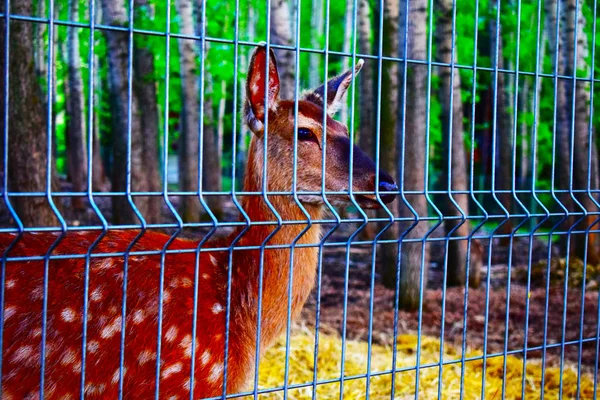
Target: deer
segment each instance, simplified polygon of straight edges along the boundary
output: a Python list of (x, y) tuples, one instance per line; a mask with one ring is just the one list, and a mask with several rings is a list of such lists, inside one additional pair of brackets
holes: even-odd
[[(1, 397), (5, 399), (32, 399), (36, 398), (73, 399), (83, 396), (93, 399), (116, 398), (121, 390), (124, 398), (152, 398), (155, 394), (166, 399), (202, 398), (243, 391), (254, 377), (256, 357), (260, 357), (286, 329), (288, 320), (288, 289), (291, 284), (291, 317), (295, 320), (315, 285), (321, 229), (320, 224), (251, 224), (237, 229), (225, 238), (209, 238), (200, 252), (173, 252), (164, 253), (164, 276), (161, 289), (161, 250), (171, 238), (168, 250), (197, 249), (200, 241), (175, 237), (159, 232), (147, 230), (130, 249), (126, 270), (124, 253), (141, 231), (110, 229), (98, 240), (102, 232), (88, 231), (4, 233), (0, 237), (0, 251), (10, 257), (44, 256), (56, 241), (52, 255), (80, 256), (50, 258), (47, 276), (47, 294), (44, 289), (44, 259), (38, 258), (28, 261), (6, 260), (4, 293)], [(353, 203), (365, 208), (380, 208), (394, 200), (399, 190), (391, 175), (377, 168), (374, 161), (350, 141), (347, 127), (333, 118), (362, 63), (298, 97), (296, 118), (295, 101), (279, 99), (280, 81), (275, 54), (263, 44), (254, 49), (248, 68), (243, 118), (252, 134), (244, 180), (244, 192), (260, 192), (263, 188), (264, 150), (266, 154), (267, 192), (292, 192), (295, 145), (297, 150), (297, 201), (292, 195), (244, 196), (241, 204), (250, 221), (274, 221), (272, 207), (283, 221), (309, 221), (322, 220), (327, 209), (325, 198), (333, 205), (344, 206)], [(234, 245), (255, 248), (238, 251), (216, 251)], [(225, 350), (227, 303), (229, 311), (227, 364)], [(96, 241), (89, 259), (87, 289), (85, 255)], [(43, 388), (41, 384), (42, 347), (45, 344)], [(45, 330), (42, 324), (44, 294), (47, 302)], [(232, 276), (228, 304), (228, 275)], [(161, 326), (159, 335), (159, 309), (162, 304)], [(84, 315), (84, 297), (87, 293), (87, 311)], [(261, 252), (258, 247), (264, 244), (272, 245)], [(257, 349), (257, 330), (260, 325), (260, 341)], [(297, 243), (292, 256), (290, 243)], [(350, 187), (350, 165), (353, 173)], [(258, 322), (260, 297), (261, 317)]]

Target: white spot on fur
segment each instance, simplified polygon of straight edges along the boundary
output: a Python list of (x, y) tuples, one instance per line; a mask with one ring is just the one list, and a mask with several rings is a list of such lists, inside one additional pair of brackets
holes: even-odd
[(75, 312), (72, 308), (66, 307), (68, 308), (64, 308), (61, 312), (61, 319), (66, 322), (72, 322), (75, 320), (76, 314), (75, 316)]
[(28, 346), (22, 346), (17, 349), (10, 360), (14, 363), (32, 362), (35, 356), (34, 354), (34, 350), (32, 346), (26, 345)]
[(161, 378), (165, 379), (169, 377), (174, 374), (181, 372), (183, 368), (183, 364), (181, 362), (177, 362), (177, 363), (171, 365), (167, 367), (162, 371)]
[(113, 265), (112, 261), (111, 259), (107, 257), (108, 258), (103, 258), (98, 264), (98, 265), (97, 269), (102, 270), (110, 269)]
[(192, 280), (188, 278), (183, 278), (182, 277), (181, 282), (182, 287), (186, 288), (190, 288), (192, 285)]
[(224, 310), (223, 306), (219, 303), (215, 303), (212, 308), (212, 311), (215, 315), (220, 313)]
[(93, 290), (90, 296), (90, 300), (96, 302), (101, 301), (103, 297), (102, 291), (98, 288), (97, 288)]
[(165, 290), (163, 295), (164, 303), (168, 303), (170, 301), (171, 297), (171, 292), (169, 290)]
[(143, 310), (137, 309), (139, 310), (134, 311), (133, 318), (134, 325), (135, 324), (140, 324), (145, 318), (145, 314)]
[(39, 328), (35, 328), (37, 329), (32, 330), (31, 335), (32, 338), (37, 338), (41, 336), (41, 329)]
[(89, 342), (87, 346), (89, 352), (93, 354), (97, 352), (99, 348), (99, 343), (100, 342), (93, 340)]
[(211, 354), (209, 350), (205, 350), (202, 354), (200, 359), (201, 363), (202, 366), (206, 366), (210, 360), (211, 356)]
[(170, 400), (178, 400), (179, 398), (178, 396), (174, 395), (172, 396), (171, 396), (167, 399)]
[(215, 266), (217, 265), (217, 261), (215, 257), (211, 254), (212, 255), (209, 255), (210, 260), (213, 265)]
[(142, 351), (138, 356), (138, 363), (141, 365), (156, 359), (156, 354), (147, 348), (146, 350)]
[(121, 331), (121, 316), (118, 316), (108, 325), (104, 327), (101, 332), (101, 337), (105, 339), (112, 337), (116, 333)]
[(107, 385), (103, 384), (95, 384), (87, 383), (85, 387), (85, 393), (89, 395), (97, 395), (102, 394), (105, 390)]
[(222, 379), (223, 368), (223, 364), (221, 363), (216, 363), (212, 366), (210, 376), (209, 378), (212, 383), (217, 382), (218, 379)]
[(165, 338), (167, 342), (172, 342), (176, 339), (178, 331), (177, 327), (175, 326), (171, 326), (168, 330), (165, 335)]
[(4, 319), (5, 321), (11, 317), (16, 313), (17, 308), (14, 306), (7, 306), (4, 311)]
[[(120, 369), (117, 369), (113, 374), (111, 379), (111, 383), (113, 384), (117, 384), (119, 382), (120, 376)], [(127, 371), (127, 369), (125, 366), (123, 369), (123, 377), (124, 377)]]
[(7, 280), (5, 285), (7, 289), (14, 288), (16, 284), (15, 280), (11, 279), (9, 280)]
[(70, 349), (69, 349), (64, 352), (64, 353), (61, 358), (60, 363), (61, 365), (66, 366), (75, 363), (76, 359), (76, 354), (74, 350)]
[(35, 301), (35, 300), (39, 300), (43, 299), (43, 288), (40, 286), (38, 286), (32, 290), (30, 296), (31, 294), (31, 299)]
[(207, 273), (203, 273), (202, 276), (203, 279), (209, 279), (209, 275)]
[(179, 347), (183, 349), (184, 356), (187, 358), (191, 358), (192, 345), (191, 336), (190, 334), (184, 336), (179, 345)]

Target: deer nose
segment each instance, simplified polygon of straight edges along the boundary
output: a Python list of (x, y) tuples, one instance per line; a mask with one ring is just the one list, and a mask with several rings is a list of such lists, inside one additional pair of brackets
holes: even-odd
[(395, 198), (397, 194), (395, 193), (385, 193), (388, 192), (394, 192), (398, 191), (398, 187), (390, 175), (380, 170), (379, 179), (379, 193), (382, 200), (385, 204), (392, 202)]

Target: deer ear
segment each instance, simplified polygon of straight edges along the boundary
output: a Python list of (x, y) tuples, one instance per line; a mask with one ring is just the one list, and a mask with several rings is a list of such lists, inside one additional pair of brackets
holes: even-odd
[[(353, 79), (353, 71), (350, 69), (344, 73), (330, 79), (327, 83), (327, 114), (332, 117), (341, 107), (343, 103), (344, 97)], [(324, 85), (322, 85), (317, 88), (305, 94), (303, 98), (304, 100), (312, 102), (324, 108), (323, 98), (324, 96)], [(364, 62), (361, 58), (356, 64), (354, 70), (354, 76), (356, 76), (362, 68)]]
[(279, 101), (280, 80), (277, 69), (277, 64), (274, 52), (270, 48), (269, 52), (268, 85), (265, 92), (267, 51), (264, 43), (253, 52), (249, 66), (246, 85), (246, 93), (247, 99), (245, 107), (246, 121), (251, 130), (263, 124), (265, 113), (265, 101), (268, 108), (272, 110), (276, 109)]

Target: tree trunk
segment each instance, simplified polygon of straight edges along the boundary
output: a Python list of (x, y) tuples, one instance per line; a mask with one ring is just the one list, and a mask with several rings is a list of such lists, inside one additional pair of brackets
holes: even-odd
[[(575, 91), (575, 115), (571, 116), (575, 118), (574, 137), (574, 190), (586, 190), (598, 188), (598, 184), (592, 180), (596, 177), (589, 165), (593, 168), (595, 158), (597, 161), (597, 149), (589, 137), (590, 129), (590, 83), (585, 81), (577, 81)], [(573, 31), (567, 31), (566, 35), (574, 44), (577, 39), (577, 46), (576, 69), (571, 68), (569, 74), (577, 75), (577, 71), (585, 71), (582, 77), (589, 77), (591, 68), (587, 65), (588, 49), (588, 40), (584, 29), (586, 22), (582, 10), (583, 5), (580, 1), (578, 8), (575, 0), (568, 0), (566, 9), (567, 25), (569, 29), (573, 26)], [(596, 265), (600, 260), (598, 236), (590, 233), (588, 243), (578, 237), (574, 238), (576, 255), (583, 259), (587, 254), (587, 263)], [(597, 213), (598, 210), (589, 194), (580, 192), (576, 197), (583, 207), (589, 212)], [(586, 230), (597, 219), (596, 215), (590, 215), (575, 228), (578, 230)], [(567, 60), (572, 66), (573, 60)], [(574, 37), (577, 31), (577, 38)]]
[[(162, 190), (159, 162), (159, 114), (157, 102), (154, 56), (150, 49), (138, 40), (135, 44), (134, 52), (135, 86), (136, 96), (144, 101), (140, 101), (141, 127), (141, 144), (143, 148), (142, 156), (145, 173), (144, 191), (158, 192)], [(145, 199), (147, 206), (145, 217), (147, 223), (159, 223), (161, 219), (162, 198), (158, 196), (150, 196)], [(146, 14), (153, 18), (154, 14), (153, 6), (149, 5), (147, 0), (135, 0), (135, 15), (140, 17), (146, 8)]]
[[(68, 146), (67, 150), (68, 168), (68, 172), (75, 192), (82, 192), (86, 190), (87, 186), (87, 158), (85, 132), (84, 103), (85, 99), (83, 89), (80, 60), (78, 30), (71, 26), (68, 30), (67, 44), (68, 70), (68, 88), (69, 94), (68, 99), (67, 142)], [(78, 0), (69, 0), (69, 20), (74, 21), (78, 20)], [(72, 198), (72, 204), (74, 208), (79, 209), (83, 208), (83, 197), (76, 196)]]
[[(318, 0), (312, 0), (311, 27), (311, 47), (314, 49), (321, 49), (321, 41), (320, 39), (323, 33), (323, 3)], [(309, 76), (309, 85), (312, 89), (322, 84), (323, 77), (320, 74), (320, 68), (322, 55), (317, 53), (311, 53), (309, 57), (309, 63), (310, 67)]]
[[(343, 52), (348, 54), (352, 51), (353, 24), (353, 10), (354, 0), (346, 0), (345, 14), (344, 21), (345, 19), (344, 31)], [(344, 99), (339, 112), (339, 120), (348, 125), (349, 110), (348, 105), (349, 96)], [(351, 58), (346, 56), (342, 56), (341, 65), (341, 71), (343, 72), (348, 70), (351, 64)]]
[[(443, 190), (454, 191), (466, 192), (468, 188), (466, 158), (464, 143), (463, 120), (463, 106), (461, 96), (461, 82), (458, 69), (454, 69), (453, 74), (450, 67), (439, 67), (440, 84), (439, 99), (442, 106), (442, 130), (444, 149), (444, 154), (452, 158), (449, 166), (444, 157), (442, 180)], [(456, 60), (456, 45), (452, 55), (452, 48), (454, 33), (452, 28), (453, 24), (453, 0), (436, 0), (435, 4), (439, 13), (436, 29), (436, 44), (440, 62), (449, 64)], [(466, 268), (468, 252), (468, 243), (466, 239), (460, 240), (450, 240), (448, 244), (448, 266), (447, 273), (449, 285), (463, 286), (466, 282)], [(470, 233), (469, 222), (458, 219), (446, 219), (443, 224), (447, 235), (454, 230), (452, 236), (467, 237)], [(451, 196), (465, 215), (469, 216), (469, 200), (468, 195), (463, 193)], [(461, 213), (453, 203), (450, 197), (445, 201), (444, 216), (461, 218)], [(479, 266), (471, 264), (469, 277), (471, 285), (477, 287), (479, 283)], [(447, 185), (450, 178), (451, 186)]]
[[(405, 111), (405, 148), (404, 159), (398, 162), (399, 174), (404, 180), (404, 190), (424, 192), (426, 143), (426, 91), (427, 69), (426, 65), (409, 64), (406, 83), (406, 104), (400, 108)], [(399, 306), (405, 309), (416, 309), (419, 305), (420, 283), (425, 290), (427, 286), (427, 274), (429, 258), (428, 247), (421, 242), (411, 242), (402, 244)], [(408, 52), (405, 57), (414, 60), (426, 60), (427, 42), (427, 2), (423, 0), (414, 0), (409, 2), (408, 27)], [(428, 215), (428, 206), (426, 197), (422, 195), (408, 196), (409, 201), (420, 218)], [(409, 239), (422, 239), (429, 228), (428, 222), (421, 222), (405, 237)], [(415, 218), (407, 206), (400, 206), (400, 216), (406, 218)], [(402, 11), (407, 10), (403, 2)], [(419, 279), (422, 272), (423, 282)]]
[(519, 187), (523, 189), (527, 188), (531, 155), (528, 133), (528, 126), (526, 116), (528, 112), (530, 112), (531, 103), (530, 88), (530, 79), (525, 78), (521, 89), (519, 93), (519, 106), (518, 111), (521, 116), (521, 121), (518, 120), (521, 143), (520, 162)]
[[(204, 100), (203, 115), (204, 119), (203, 128), (203, 162), (202, 171), (200, 171), (204, 191), (222, 191), (221, 162), (221, 155), (218, 151), (212, 97), (213, 99), (213, 89), (212, 85), (213, 79), (210, 73), (208, 64), (203, 67), (205, 71), (204, 78), (205, 85), (204, 94)], [(219, 197), (211, 196), (206, 196), (205, 201), (215, 216), (220, 217), (222, 214), (222, 202)], [(203, 6), (203, 0), (197, 0), (198, 16), (199, 14), (197, 35), (201, 35), (205, 29), (204, 26), (205, 22), (202, 18), (200, 12)], [(204, 60), (209, 59), (206, 55), (209, 51), (209, 44), (207, 41), (203, 52)]]
[[(292, 40), (292, 34), (291, 13), (288, 0), (272, 0), (270, 9), (271, 15), (271, 22), (270, 31), (272, 44), (291, 46), (295, 44)], [(280, 92), (279, 94), (281, 99), (293, 99), (294, 95), (295, 71), (295, 53), (290, 50), (277, 49), (275, 50), (280, 78)]]
[[(559, 79), (557, 86), (557, 100), (556, 104), (557, 110), (556, 142), (557, 148), (557, 174), (556, 189), (564, 191), (569, 190), (572, 171), (571, 166), (571, 121), (573, 117), (571, 110), (573, 95), (573, 84), (571, 79)], [(574, 41), (575, 20), (570, 18), (571, 13), (566, 9), (568, 6), (566, 1), (560, 0), (559, 52), (557, 62), (559, 75), (573, 75), (574, 52), (575, 48)], [(569, 193), (559, 193), (558, 198), (570, 214), (575, 211), (574, 204)], [(561, 225), (561, 231), (567, 231), (573, 226), (576, 217), (569, 215)], [(560, 235), (561, 247), (565, 255), (568, 251), (567, 244), (568, 235)]]
[[(398, 62), (382, 61), (381, 90), (380, 137), (380, 158), (379, 162), (380, 168), (388, 172), (397, 181), (397, 167), (398, 157), (396, 145), (396, 137), (398, 128), (399, 84), (399, 66)], [(382, 31), (383, 56), (395, 55), (399, 53), (399, 30), (400, 2), (397, 0), (385, 1)], [(387, 288), (396, 288), (397, 266), (397, 247), (395, 243), (380, 245), (383, 283)], [(382, 235), (382, 239), (398, 239), (398, 228), (395, 223)], [(390, 210), (397, 211), (397, 201), (388, 206)], [(378, 217), (387, 217), (387, 214), (379, 210)], [(380, 229), (384, 228), (387, 223), (382, 223)]]
[[(126, 171), (128, 164), (128, 134), (131, 142), (129, 162), (131, 173), (131, 191), (146, 190), (145, 183), (144, 147), (142, 143), (140, 114), (139, 102), (134, 90), (129, 98), (128, 81), (129, 57), (129, 45), (127, 33), (114, 31), (105, 31), (107, 46), (109, 77), (109, 89), (112, 100), (111, 104), (113, 135), (112, 191), (126, 192), (128, 183)], [(104, 24), (124, 27), (128, 25), (127, 13), (123, 4), (120, 0), (102, 0)], [(117, 196), (112, 198), (113, 224), (137, 224), (139, 221), (128, 201), (127, 196)], [(148, 208), (147, 199), (134, 197), (134, 201), (138, 210), (145, 218), (148, 214)], [(127, 121), (130, 112), (131, 122)]]
[[(375, 81), (374, 71), (375, 61), (366, 59), (358, 78), (360, 106), (358, 108), (360, 121), (359, 130), (359, 144), (363, 151), (373, 159), (375, 159), (374, 137), (376, 133), (376, 127), (375, 118), (376, 118), (374, 85)], [(360, 0), (358, 12), (358, 37), (359, 53), (368, 55), (372, 54), (372, 39), (371, 12), (368, 0)], [(361, 240), (372, 240), (375, 236), (377, 232), (377, 223), (369, 223), (361, 233)], [(369, 217), (377, 216), (376, 212), (365, 210)]]
[[(8, 153), (8, 190), (17, 192), (37, 192), (46, 190), (47, 132), (45, 104), (35, 68), (33, 24), (26, 22), (18, 22), (13, 21), (10, 26), (9, 55), (8, 65), (9, 85), (8, 121), (2, 121), (9, 124)], [(56, 225), (57, 221), (45, 198), (41, 197), (23, 197), (18, 199), (13, 198), (12, 203), (22, 223), (27, 227)], [(19, 15), (32, 15), (32, 1), (23, 0), (12, 3), (12, 13)], [(2, 57), (1, 64), (3, 78), (5, 73), (4, 45), (5, 41), (3, 36), (2, 43)], [(5, 29), (3, 17), (1, 29), (4, 35)], [(4, 77), (0, 86), (4, 94)], [(0, 9), (4, 13), (4, 2)]]
[[(92, 172), (92, 185), (94, 191), (103, 191), (108, 183), (106, 173), (102, 159), (102, 148), (100, 138), (100, 119), (99, 112), (95, 112), (93, 116), (94, 119), (92, 132), (93, 138)], [(94, 109), (98, 111), (100, 110), (100, 103), (101, 93), (105, 90), (103, 86), (103, 80), (100, 74), (100, 65), (98, 56), (94, 55), (93, 59), (94, 65), (94, 72), (95, 76), (94, 80), (95, 90), (94, 92), (90, 91), (90, 96), (94, 96), (93, 104)], [(101, 8), (98, 7), (96, 11), (96, 16), (98, 20), (101, 20)]]
[[(495, 190), (502, 191), (509, 191), (512, 189), (513, 174), (512, 162), (513, 146), (513, 136), (514, 126), (513, 115), (510, 110), (512, 106), (510, 93), (514, 88), (507, 85), (507, 79), (504, 73), (497, 71), (497, 83), (494, 94), (496, 101), (496, 114), (495, 118), (496, 126), (496, 179)], [(504, 69), (504, 63), (502, 33), (501, 25), (496, 34), (496, 24), (501, 24), (495, 17), (490, 21), (491, 55), (493, 64), (497, 63), (497, 69)], [(497, 198), (504, 208), (510, 213), (513, 211), (513, 198), (511, 193), (500, 193)], [(504, 234), (508, 234), (512, 232), (512, 222), (509, 218), (500, 228), (500, 233)], [(497, 0), (492, 0), (491, 4), (493, 11), (493, 15), (496, 16)]]
[[(198, 190), (199, 173), (198, 168), (198, 130), (199, 126), (198, 95), (199, 90), (196, 72), (196, 64), (194, 48), (195, 42), (191, 40), (178, 39), (180, 59), (181, 89), (182, 90), (181, 131), (179, 146), (179, 185), (181, 191), (192, 192)], [(186, 35), (194, 35), (193, 4), (191, 0), (177, 0), (176, 5), (181, 20), (180, 27), (180, 33)], [(198, 199), (192, 195), (184, 195), (181, 201), (181, 214), (185, 222), (196, 222), (200, 220), (201, 208)]]
[[(47, 66), (45, 57), (46, 53), (45, 44), (45, 36), (47, 28), (47, 24), (43, 23), (36, 23), (34, 26), (35, 34), (34, 32), (35, 42), (35, 62), (38, 79), (39, 78), (45, 81), (47, 73)], [(46, 0), (37, 0), (38, 7), (37, 14), (40, 18), (46, 18), (46, 14), (45, 5)]]

